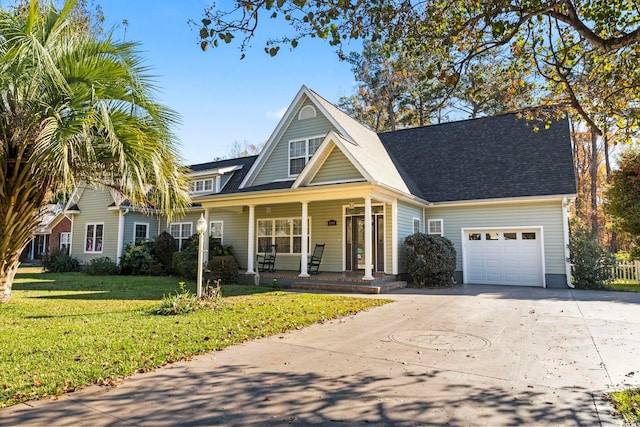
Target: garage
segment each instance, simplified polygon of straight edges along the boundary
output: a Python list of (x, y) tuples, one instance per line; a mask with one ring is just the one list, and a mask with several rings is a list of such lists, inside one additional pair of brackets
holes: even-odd
[(543, 243), (542, 229), (538, 227), (525, 228), (468, 229), (462, 229), (463, 249), (463, 268), (464, 282), (474, 284), (515, 285), (520, 286), (544, 286)]

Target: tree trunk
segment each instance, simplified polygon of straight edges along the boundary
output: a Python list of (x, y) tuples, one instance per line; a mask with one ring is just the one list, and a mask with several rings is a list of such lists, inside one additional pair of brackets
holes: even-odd
[[(605, 160), (606, 180), (608, 184), (611, 173), (611, 165), (609, 151), (608, 127), (605, 123), (603, 142), (604, 140), (604, 156)], [(611, 230), (610, 249), (610, 253), (617, 253), (617, 234), (616, 230)]]
[(12, 287), (15, 275), (19, 266), (19, 253), (15, 260), (8, 262), (4, 268), (0, 269), (0, 304), (8, 302), (11, 296), (12, 291)]
[(6, 178), (0, 196), (0, 303), (6, 302), (10, 299), (13, 281), (20, 262), (20, 256), (23, 250), (33, 237), (41, 218), (40, 209), (46, 205), (45, 196), (50, 185), (42, 180), (36, 180), (31, 174), (23, 173), (18, 162), (14, 162), (10, 170), (11, 174), (7, 174), (6, 169), (1, 172)]
[(390, 130), (395, 132), (396, 128), (396, 123), (393, 99), (389, 98), (387, 102), (387, 113), (389, 118), (390, 124)]
[(591, 130), (591, 198), (591, 228), (595, 239), (598, 240), (599, 226), (598, 222), (597, 199), (597, 175), (599, 162), (598, 161), (598, 152), (597, 145), (598, 135), (596, 129), (592, 127)]

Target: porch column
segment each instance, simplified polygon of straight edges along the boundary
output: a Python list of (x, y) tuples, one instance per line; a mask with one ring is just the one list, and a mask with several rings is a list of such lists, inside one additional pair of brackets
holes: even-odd
[(125, 211), (119, 208), (118, 212), (119, 216), (118, 217), (118, 234), (117, 238), (116, 257), (115, 263), (119, 266), (121, 255), (122, 257), (124, 242), (124, 219)]
[(300, 272), (299, 277), (309, 277), (308, 271), (307, 258), (309, 252), (308, 247), (308, 202), (303, 200), (302, 204), (301, 227), (302, 227), (300, 265)]
[(206, 222), (207, 226), (207, 232), (203, 236), (203, 256), (205, 268), (208, 263), (209, 259), (209, 243), (211, 231), (210, 226), (210, 217), (208, 207), (204, 211), (204, 218)]
[(372, 273), (372, 214), (371, 197), (365, 197), (364, 216), (364, 232), (365, 248), (364, 252), (365, 260), (365, 273), (362, 280), (374, 280)]
[(248, 242), (247, 265), (247, 269), (246, 274), (255, 274), (254, 268), (255, 248), (255, 205), (249, 205), (249, 212), (248, 235)]

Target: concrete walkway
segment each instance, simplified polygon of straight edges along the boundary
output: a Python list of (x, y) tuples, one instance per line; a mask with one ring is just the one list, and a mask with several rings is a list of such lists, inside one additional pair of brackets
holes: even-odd
[(0, 425), (151, 425), (363, 425), (580, 425), (591, 426), (617, 424), (603, 395), (613, 389), (640, 384), (640, 294), (468, 285), (445, 290), (407, 290), (387, 296), (396, 302), (349, 317), (244, 344), (151, 372), (133, 376), (115, 387), (93, 387), (52, 400), (32, 402), (0, 410)]

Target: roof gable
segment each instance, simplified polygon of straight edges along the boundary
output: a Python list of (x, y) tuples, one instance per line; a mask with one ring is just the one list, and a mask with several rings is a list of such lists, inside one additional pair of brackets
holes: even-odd
[(365, 178), (355, 165), (354, 166), (344, 153), (338, 148), (334, 146), (330, 151), (322, 165), (311, 180), (310, 184), (315, 185), (336, 182), (344, 182), (363, 181)]
[(373, 181), (373, 179), (366, 169), (357, 161), (345, 147), (349, 142), (334, 132), (330, 132), (322, 143), (318, 148), (315, 154), (299, 175), (291, 188), (296, 188), (304, 186), (334, 183), (360, 181)]
[[(314, 106), (318, 111), (329, 123), (331, 127), (323, 136), (327, 135), (323, 144), (327, 141), (328, 135), (332, 135), (333, 143), (339, 145), (340, 150), (367, 181), (376, 181), (407, 193), (409, 190), (402, 177), (398, 172), (376, 133), (349, 116), (305, 86), (303, 86), (295, 97), (284, 116), (271, 136), (260, 154), (241, 184), (240, 188), (246, 188), (256, 185), (267, 185), (277, 180), (267, 181), (263, 179), (256, 181), (258, 175), (267, 162), (280, 162), (279, 169), (288, 168), (288, 150), (285, 154), (283, 148), (278, 149), (278, 159), (270, 159), (288, 128), (291, 124), (300, 108), (307, 103)], [(309, 169), (311, 163), (315, 164), (314, 177), (318, 170), (318, 163), (313, 159), (319, 156), (314, 155), (296, 180), (294, 186), (301, 185), (302, 181), (300, 175), (306, 175), (305, 170)], [(320, 136), (308, 134), (307, 138)], [(311, 180), (306, 180), (304, 184), (309, 184)], [(320, 146), (316, 154), (321, 150)]]

